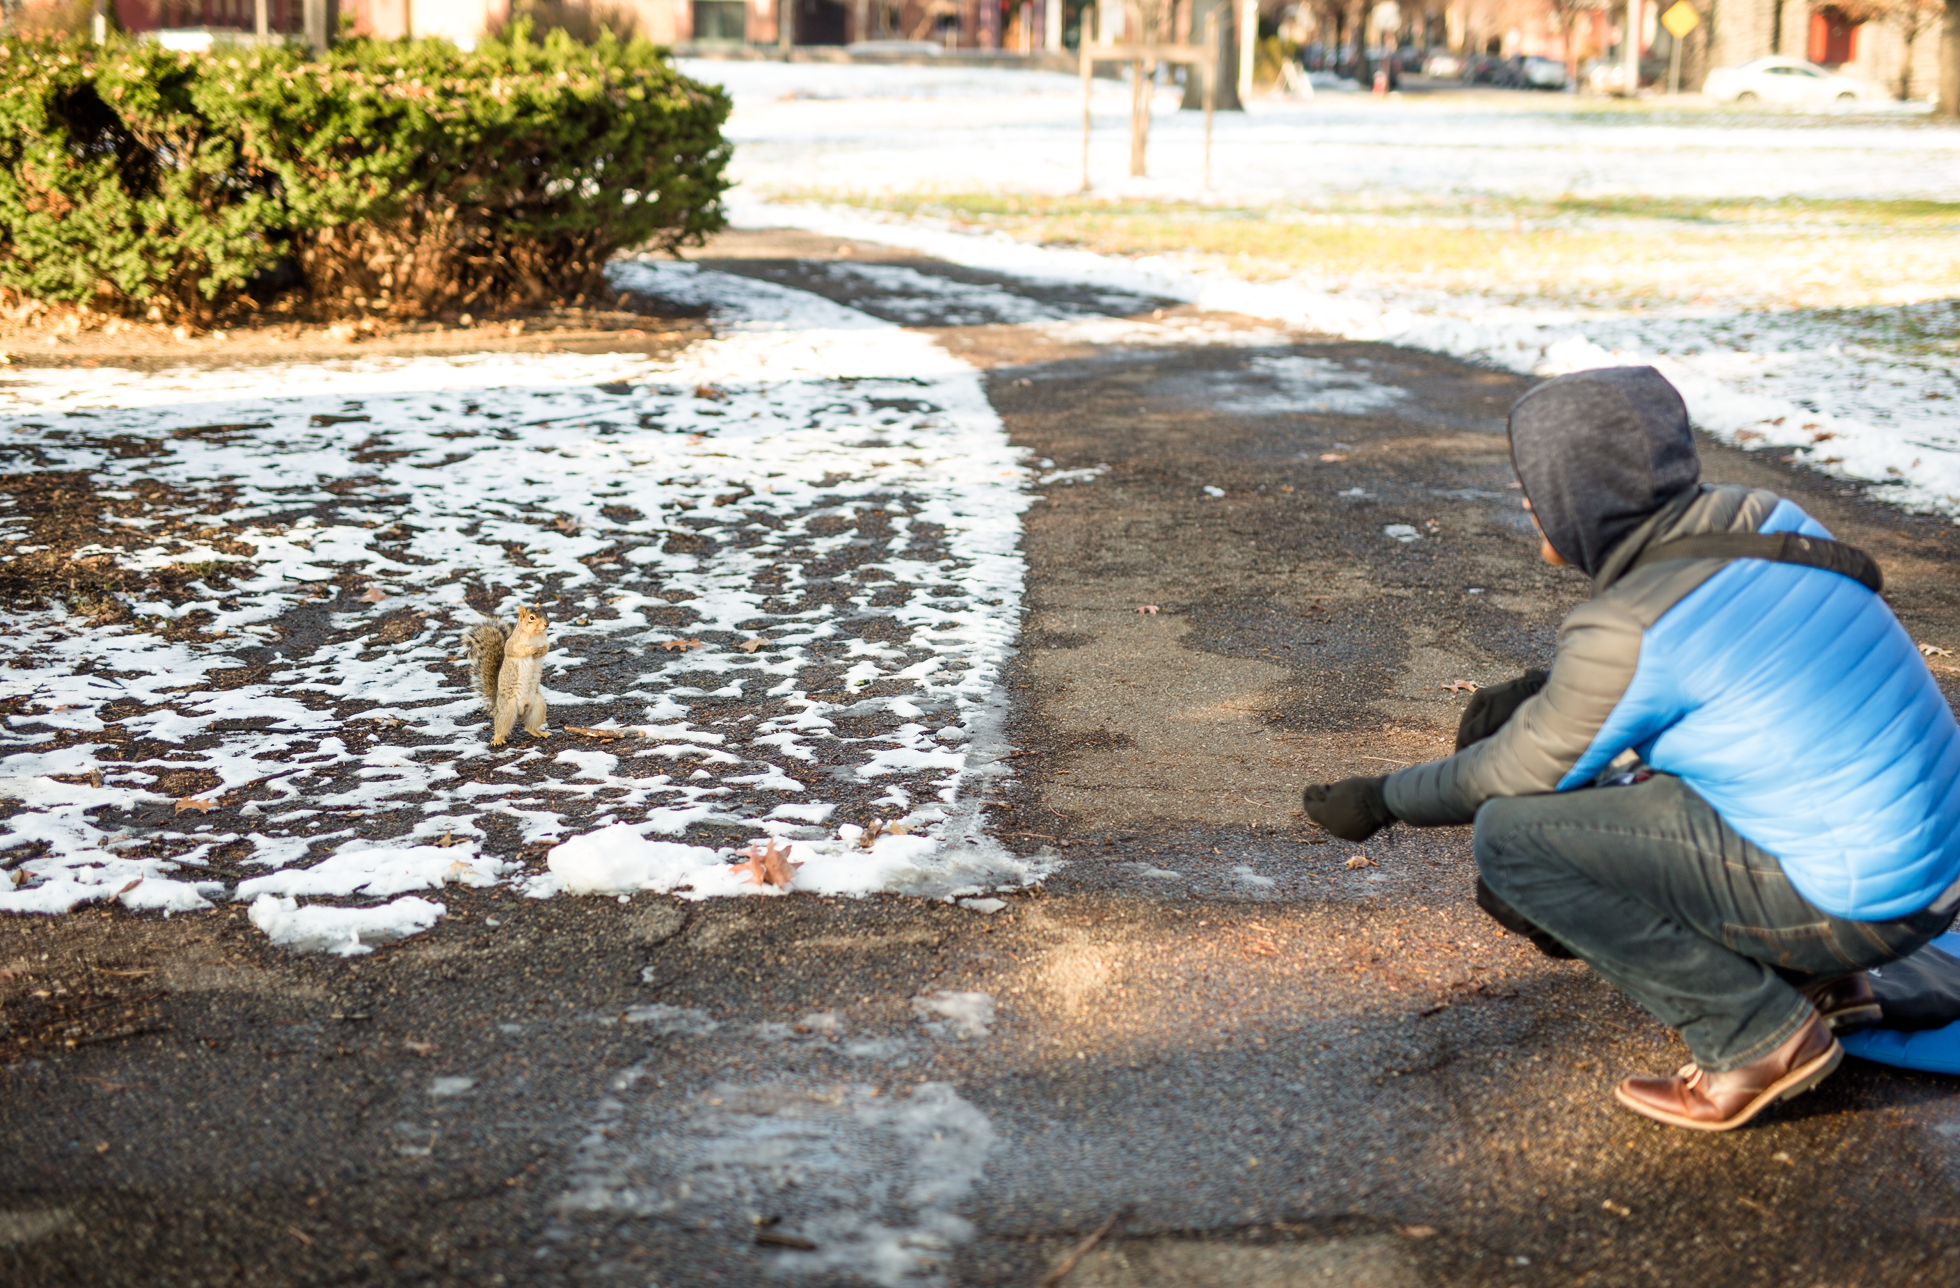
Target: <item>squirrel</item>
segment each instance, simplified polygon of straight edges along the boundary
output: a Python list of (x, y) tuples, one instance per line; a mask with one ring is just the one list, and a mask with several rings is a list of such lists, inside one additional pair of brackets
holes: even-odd
[(540, 739), (550, 736), (545, 727), (546, 707), (539, 691), (543, 655), (547, 652), (546, 619), (537, 608), (521, 606), (514, 629), (499, 621), (485, 621), (467, 631), (464, 640), (485, 705), (493, 720), (492, 746), (503, 746), (518, 719), (523, 716), (525, 730)]

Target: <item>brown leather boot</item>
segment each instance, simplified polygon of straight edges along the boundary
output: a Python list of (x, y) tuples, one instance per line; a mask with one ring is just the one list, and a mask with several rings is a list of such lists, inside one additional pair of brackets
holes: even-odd
[(1831, 1073), (1842, 1059), (1843, 1050), (1823, 1021), (1813, 1015), (1797, 1032), (1769, 1054), (1749, 1064), (1721, 1073), (1709, 1073), (1690, 1063), (1672, 1078), (1630, 1077), (1621, 1082), (1614, 1093), (1621, 1104), (1635, 1112), (1673, 1126), (1703, 1131), (1727, 1131), (1743, 1126), (1770, 1104), (1810, 1089)]
[(1882, 1019), (1882, 1009), (1871, 984), (1869, 975), (1862, 971), (1847, 975), (1816, 980), (1798, 990), (1813, 1004), (1821, 1018), (1834, 1033), (1842, 1033), (1876, 1024)]

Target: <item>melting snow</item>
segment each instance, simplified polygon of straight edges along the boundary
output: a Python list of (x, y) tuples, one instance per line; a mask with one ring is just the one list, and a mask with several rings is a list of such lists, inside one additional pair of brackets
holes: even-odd
[[(1028, 477), (971, 369), (927, 338), (803, 292), (672, 263), (617, 264), (619, 285), (710, 310), (718, 334), (665, 361), (629, 355), (496, 355), (162, 371), (23, 369), (0, 395), (14, 468), (82, 471), (107, 495), (151, 498), (146, 512), (97, 546), (125, 568), (209, 567), (180, 600), (130, 602), (135, 621), (95, 627), (63, 606), (13, 619), (20, 647), (0, 689), (16, 705), (0, 736), (0, 791), (18, 806), (0, 825), (0, 855), (31, 845), (22, 887), (0, 887), (0, 911), (59, 913), (94, 899), (181, 912), (236, 897), (276, 942), (348, 953), (431, 925), (443, 905), (413, 897), (362, 907), (307, 906), (306, 900), (378, 900), (454, 882), (519, 881), (530, 894), (674, 889), (694, 897), (757, 892), (733, 878), (729, 837), (687, 844), (688, 829), (706, 825), (781, 838), (802, 865), (796, 888), (833, 893), (897, 890), (936, 895), (1021, 881), (1030, 870), (984, 834), (977, 804), (1004, 748), (999, 669), (1016, 631), (1024, 566), (1016, 548)], [(553, 725), (604, 723), (639, 735), (597, 745), (528, 739), (494, 751), (457, 647), (478, 602), (513, 607), (545, 600), (553, 632), (543, 685)], [(832, 825), (839, 802), (867, 798), (878, 817), (910, 827), (860, 848), (857, 824)], [(165, 779), (189, 782), (216, 811), (169, 814)], [(512, 852), (555, 844), (548, 869), (525, 868)]]

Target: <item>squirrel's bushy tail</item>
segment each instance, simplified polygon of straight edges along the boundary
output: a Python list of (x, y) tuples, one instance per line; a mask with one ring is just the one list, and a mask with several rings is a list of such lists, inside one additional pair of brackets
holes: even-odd
[(494, 712), (498, 677), (503, 659), (504, 647), (509, 627), (500, 622), (485, 620), (465, 632), (464, 643), (486, 709)]

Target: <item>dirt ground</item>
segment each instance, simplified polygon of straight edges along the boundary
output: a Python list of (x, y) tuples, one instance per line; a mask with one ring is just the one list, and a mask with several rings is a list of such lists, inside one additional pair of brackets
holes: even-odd
[[(1503, 414), (1527, 380), (1408, 350), (1275, 333), (1259, 322), (1011, 282), (874, 247), (787, 233), (733, 233), (709, 249), (704, 266), (794, 285), (932, 332), (978, 367), (1012, 438), (1053, 472), (1101, 472), (1047, 485), (1025, 520), (1026, 614), (1012, 675), (1014, 774), (988, 810), (996, 835), (1062, 865), (992, 916), (913, 899), (522, 900), (506, 890), (456, 891), (435, 930), (355, 962), (276, 951), (237, 909), (163, 919), (110, 911), (0, 922), (0, 1273), (25, 1284), (1035, 1284), (1114, 1217), (1109, 1233), (1059, 1281), (1066, 1285), (1883, 1285), (1951, 1282), (1959, 1256), (1960, 1122), (1949, 1081), (1857, 1063), (1748, 1131), (1709, 1139), (1629, 1117), (1609, 1097), (1618, 1076), (1678, 1065), (1680, 1044), (1578, 964), (1547, 961), (1475, 910), (1467, 830), (1392, 831), (1362, 847), (1325, 839), (1298, 816), (1300, 785), (1446, 753), (1464, 698), (1451, 683), (1499, 681), (1548, 658), (1558, 618), (1586, 594), (1581, 577), (1536, 563), (1504, 452)], [(1882, 563), (1892, 604), (1917, 640), (1960, 650), (1955, 528), (1776, 459), (1703, 442), (1705, 476), (1781, 491)], [(1303, 411), (1288, 382), (1311, 378), (1350, 392), (1345, 411)], [(1032, 305), (1126, 321), (1103, 329), (1017, 322)], [(909, 269), (917, 278), (833, 273), (837, 262)], [(1951, 698), (1960, 670), (1934, 662)]]

